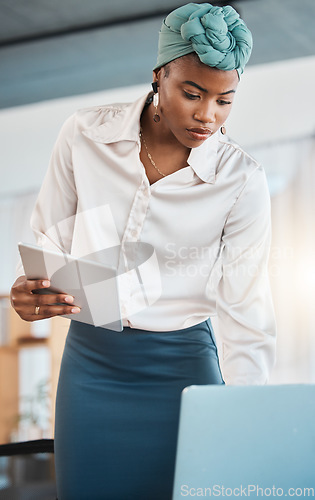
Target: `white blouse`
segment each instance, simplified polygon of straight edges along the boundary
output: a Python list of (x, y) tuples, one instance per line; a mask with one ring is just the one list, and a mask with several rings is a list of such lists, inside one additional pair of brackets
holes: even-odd
[[(213, 315), (218, 315), (218, 329), (215, 333), (221, 345), (220, 364), (226, 384), (262, 384), (266, 382), (275, 356), (275, 323), (267, 270), (270, 241), (270, 200), (264, 171), (258, 163), (219, 131), (198, 147), (191, 150), (187, 166), (150, 185), (140, 158), (140, 117), (146, 98), (142, 98), (131, 104), (116, 104), (90, 108), (79, 111), (66, 121), (58, 137), (47, 173), (34, 210), (31, 223), (39, 244), (50, 248), (61, 249), (80, 257), (85, 255), (101, 261), (105, 251), (115, 248), (116, 264), (119, 268), (120, 305), (124, 324), (133, 328), (161, 331), (183, 329), (201, 322)], [(139, 242), (148, 244), (133, 263), (131, 255)]]

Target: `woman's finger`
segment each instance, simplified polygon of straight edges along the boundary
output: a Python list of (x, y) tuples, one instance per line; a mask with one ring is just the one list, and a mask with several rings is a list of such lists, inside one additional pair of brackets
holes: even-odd
[(29, 321), (34, 321), (42, 319), (46, 319), (51, 317), (72, 314), (74, 315), (80, 312), (80, 308), (76, 306), (56, 305), (49, 305), (46, 304), (42, 305), (32, 305), (24, 306), (23, 311), (20, 315), (24, 320)]
[(32, 292), (34, 290), (39, 290), (47, 288), (50, 286), (50, 282), (47, 278), (46, 280), (26, 280), (24, 283), (24, 291), (28, 292)]
[(13, 285), (11, 289), (12, 292), (17, 293), (30, 293), (33, 291), (31, 290), (48, 288), (50, 285), (50, 281), (48, 280), (27, 280), (25, 276), (19, 276), (21, 277), (17, 278)]
[(64, 304), (73, 305), (74, 303), (74, 297), (70, 295), (64, 294), (44, 293), (46, 294), (37, 293), (33, 293), (29, 296), (28, 301), (29, 304), (42, 305), (49, 305)]

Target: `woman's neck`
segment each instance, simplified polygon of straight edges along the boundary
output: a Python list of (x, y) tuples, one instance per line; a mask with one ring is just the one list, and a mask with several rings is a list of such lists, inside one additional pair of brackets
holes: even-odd
[(150, 144), (155, 149), (165, 149), (169, 153), (188, 158), (191, 150), (179, 142), (165, 123), (163, 116), (160, 115), (160, 122), (155, 122), (153, 118), (155, 111), (153, 105), (151, 104), (146, 106), (143, 110), (140, 121), (142, 130), (145, 137)]
[(176, 171), (187, 166), (187, 161), (191, 150), (185, 146), (181, 144), (163, 122), (163, 116), (157, 124), (153, 119), (154, 109), (152, 105), (147, 105), (144, 109), (140, 119), (141, 129), (141, 147), (140, 158), (145, 168), (147, 176), (151, 184), (164, 177), (158, 171), (163, 172), (164, 176), (170, 175)]

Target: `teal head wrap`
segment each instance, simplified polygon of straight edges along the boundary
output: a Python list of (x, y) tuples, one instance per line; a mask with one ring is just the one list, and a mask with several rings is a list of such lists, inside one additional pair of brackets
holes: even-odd
[(209, 66), (228, 71), (236, 69), (239, 75), (243, 72), (245, 66), (249, 59), (252, 48), (252, 37), (251, 33), (236, 11), (231, 6), (217, 7), (207, 3), (198, 4), (190, 3), (171, 12), (163, 22), (159, 37), (159, 46), (157, 64), (153, 69), (157, 69), (171, 61), (187, 54), (194, 52), (198, 55), (201, 62)]

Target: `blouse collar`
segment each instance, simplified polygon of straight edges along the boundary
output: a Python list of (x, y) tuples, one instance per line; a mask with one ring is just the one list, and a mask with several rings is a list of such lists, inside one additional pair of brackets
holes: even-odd
[[(98, 109), (104, 113), (104, 122), (100, 125), (90, 127), (84, 130), (83, 134), (95, 142), (107, 144), (123, 141), (131, 141), (140, 142), (140, 117), (147, 98), (147, 95), (132, 103), (127, 103), (108, 105)], [(214, 183), (217, 163), (216, 158), (219, 138), (218, 137), (219, 132), (217, 132), (209, 138), (200, 146), (196, 148), (192, 148), (187, 162), (202, 181), (208, 183)]]

